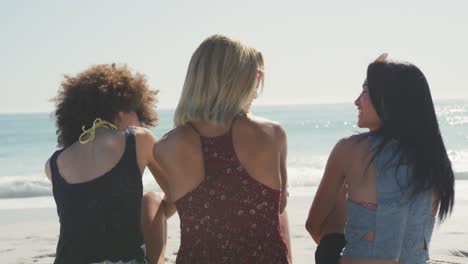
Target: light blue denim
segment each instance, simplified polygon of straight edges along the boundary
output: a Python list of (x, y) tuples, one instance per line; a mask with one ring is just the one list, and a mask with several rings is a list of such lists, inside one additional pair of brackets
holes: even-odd
[[(425, 264), (429, 257), (428, 251), (435, 220), (430, 214), (432, 192), (428, 190), (413, 196), (410, 182), (412, 167), (405, 164), (397, 166), (400, 157), (397, 153), (396, 143), (389, 143), (381, 152), (377, 154), (376, 147), (382, 138), (370, 133), (368, 139), (373, 147), (375, 157), (374, 162), (376, 182), (377, 199), (378, 209), (372, 210), (347, 200), (348, 220), (345, 229), (345, 235), (347, 243), (342, 253), (343, 257), (365, 260), (373, 259), (378, 260), (392, 260), (399, 261), (404, 264)], [(364, 235), (375, 230), (375, 239), (371, 241), (363, 240)]]

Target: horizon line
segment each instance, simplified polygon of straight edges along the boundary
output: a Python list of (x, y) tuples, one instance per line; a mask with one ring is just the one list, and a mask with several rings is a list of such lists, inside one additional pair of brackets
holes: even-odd
[[(336, 102), (311, 102), (289, 103), (261, 103), (251, 106), (254, 108), (261, 107), (261, 108), (265, 107), (286, 106), (297, 106), (320, 105), (335, 105), (350, 104), (350, 101), (338, 101)], [(16, 115), (39, 114), (52, 114), (53, 110), (49, 111), (40, 111), (32, 112), (28, 111), (22, 112), (0, 112), (0, 115)], [(434, 99), (434, 102), (447, 101), (468, 101), (468, 98), (444, 98), (440, 99)], [(170, 105), (163, 105), (161, 106), (157, 106), (156, 109), (161, 110), (175, 110), (176, 106)]]

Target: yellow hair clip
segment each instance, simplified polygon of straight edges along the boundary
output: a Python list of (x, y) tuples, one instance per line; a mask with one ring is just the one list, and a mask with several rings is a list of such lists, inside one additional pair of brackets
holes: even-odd
[[(92, 141), (95, 137), (95, 134), (96, 128), (101, 127), (117, 130), (117, 127), (113, 124), (100, 118), (96, 118), (94, 121), (92, 126), (88, 129), (85, 128), (85, 126), (82, 126), (83, 133), (79, 136), (79, 141), (81, 144), (85, 144)], [(82, 138), (87, 137), (86, 140)]]

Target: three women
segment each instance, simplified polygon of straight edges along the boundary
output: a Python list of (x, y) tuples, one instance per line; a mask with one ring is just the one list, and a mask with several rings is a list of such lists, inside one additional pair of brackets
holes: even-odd
[[(203, 41), (192, 56), (180, 100), (174, 116), (175, 128), (157, 141), (149, 130), (140, 127), (154, 125), (156, 120), (154, 111), (155, 93), (150, 91), (141, 75), (133, 75), (124, 67), (104, 65), (96, 66), (76, 76), (66, 78), (58, 95), (56, 112), (58, 140), (63, 149), (56, 152), (46, 164), (46, 172), (52, 183), (61, 226), (56, 263), (87, 263), (109, 261), (146, 262), (142, 246), (146, 244), (148, 260), (152, 263), (164, 261), (165, 221), (173, 212), (172, 203), (177, 209), (181, 222), (181, 243), (176, 263), (291, 263), (291, 252), (286, 210), (287, 196), (287, 173), (286, 166), (287, 144), (285, 131), (278, 123), (251, 115), (249, 108), (264, 80), (264, 62), (261, 52), (234, 39), (216, 34)], [(436, 212), (443, 220), (453, 207), (453, 173), (438, 127), (429, 87), (421, 71), (415, 65), (386, 61), (382, 58), (369, 66), (362, 93), (355, 102), (359, 112), (358, 125), (371, 131), (341, 140), (332, 151), (322, 180), (311, 208), (307, 228), (316, 242), (320, 243), (317, 252), (317, 263), (359, 263), (425, 263)], [(141, 176), (145, 167), (149, 167), (165, 194), (164, 200), (154, 194), (142, 196)]]

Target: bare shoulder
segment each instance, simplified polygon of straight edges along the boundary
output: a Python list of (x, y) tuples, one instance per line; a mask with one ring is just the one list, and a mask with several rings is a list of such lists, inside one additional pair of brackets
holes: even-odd
[(346, 153), (352, 150), (353, 146), (354, 146), (359, 143), (359, 138), (354, 135), (353, 136), (345, 137), (341, 138), (335, 145), (333, 151), (337, 153)]
[(157, 140), (152, 131), (147, 128), (141, 127), (134, 127), (136, 142), (138, 146), (137, 151), (143, 155), (139, 157), (144, 157), (145, 162), (150, 162), (154, 159), (153, 156), (153, 146)]
[(160, 146), (170, 145), (180, 143), (182, 144), (187, 141), (187, 139), (191, 137), (193, 133), (190, 127), (186, 125), (178, 127), (177, 127), (173, 129), (164, 135), (158, 140), (157, 145)]
[(239, 125), (247, 132), (251, 133), (253, 135), (276, 141), (280, 139), (286, 139), (286, 134), (284, 129), (280, 123), (261, 117), (256, 116), (249, 114), (249, 115), (241, 117), (238, 120)]
[(52, 181), (51, 170), (50, 165), (50, 161), (51, 159), (50, 158), (46, 161), (45, 166), (45, 173), (47, 177), (50, 181)]
[(370, 145), (368, 140), (366, 138), (366, 134), (358, 134), (342, 138), (336, 144), (333, 150), (333, 154), (337, 157), (339, 157), (343, 159), (350, 160), (355, 158), (360, 157), (370, 149)]
[(147, 128), (143, 127), (134, 127), (136, 137), (145, 142), (146, 143), (152, 143), (157, 140), (156, 139), (156, 138), (152, 131)]
[(239, 119), (239, 120), (243, 120), (250, 121), (250, 123), (260, 125), (258, 126), (267, 127), (276, 127), (274, 128), (281, 127), (281, 125), (277, 122), (263, 117), (252, 115), (254, 114), (249, 114), (240, 118)]
[(197, 141), (193, 140), (196, 136), (190, 127), (185, 125), (186, 126), (177, 127), (170, 131), (159, 139), (154, 145), (153, 150), (155, 157), (170, 150), (178, 152), (186, 149), (190, 149)]

